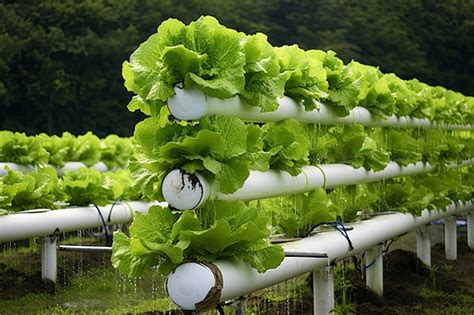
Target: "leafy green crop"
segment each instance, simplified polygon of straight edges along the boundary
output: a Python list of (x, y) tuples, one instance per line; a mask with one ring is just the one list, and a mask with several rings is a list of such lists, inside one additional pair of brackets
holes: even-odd
[[(160, 118), (156, 116), (144, 120), (136, 126), (135, 135), (136, 142), (142, 147), (143, 155), (138, 157), (138, 162), (155, 165), (160, 169), (159, 174), (158, 185), (167, 170), (178, 167), (189, 173), (200, 171), (205, 175), (218, 181), (222, 192), (232, 192), (241, 187), (249, 173), (249, 162), (252, 158), (248, 151), (261, 152), (256, 147), (256, 142), (248, 142), (247, 131), (247, 126), (237, 118), (204, 118), (198, 123), (191, 125), (183, 125), (168, 123), (160, 126)], [(151, 180), (144, 180), (143, 176), (153, 176), (153, 174), (146, 175), (139, 170), (134, 177), (147, 186)]]
[(27, 136), (21, 133), (15, 133), (8, 131), (0, 131), (0, 161), (5, 162), (12, 162), (22, 164), (26, 164), (43, 166), (47, 164), (49, 156), (48, 151), (41, 145), (41, 141), (37, 138)]
[(176, 88), (197, 88), (208, 96), (224, 99), (234, 96), (266, 113), (277, 110), (279, 97), (288, 96), (303, 106), (305, 111), (318, 110), (321, 102), (338, 116), (346, 116), (357, 106), (363, 106), (379, 119), (392, 115), (425, 118), (443, 123), (470, 124), (474, 115), (474, 99), (439, 87), (431, 87), (416, 80), (405, 81), (392, 74), (384, 74), (378, 68), (352, 61), (346, 65), (333, 51), (303, 50), (296, 46), (271, 47), (264, 34), (246, 35), (220, 25), (215, 18), (206, 16), (186, 25), (172, 18), (163, 22), (156, 33), (138, 47), (122, 67), (127, 90), (135, 93), (127, 108), (132, 111), (139, 110), (150, 116), (136, 125), (134, 136), (137, 144), (136, 153), (130, 164), (134, 187), (151, 199), (163, 200), (161, 189), (163, 178), (174, 168), (191, 174), (198, 173), (213, 183), (213, 192), (227, 194), (237, 191), (252, 171), (285, 171), (292, 175), (300, 174), (304, 166), (325, 163), (344, 163), (374, 171), (383, 170), (391, 160), (403, 166), (422, 161), (436, 166), (437, 180), (422, 176), (388, 180), (382, 185), (376, 183), (339, 188), (329, 192), (322, 188), (311, 192), (249, 203), (209, 200), (200, 208), (179, 213), (167, 208), (152, 207), (147, 215), (137, 214), (128, 234), (116, 231), (112, 259), (115, 267), (129, 276), (140, 276), (146, 267), (159, 266), (160, 273), (167, 274), (185, 260), (210, 261), (225, 258), (243, 260), (260, 272), (276, 267), (283, 259), (282, 249), (267, 242), (271, 232), (282, 232), (290, 236), (306, 236), (320, 223), (337, 219), (354, 220), (360, 211), (368, 213), (391, 210), (418, 214), (425, 208), (442, 208), (452, 201), (472, 199), (472, 174), (444, 170), (445, 163), (458, 163), (474, 156), (474, 139), (471, 131), (409, 130), (394, 128), (367, 128), (356, 124), (331, 126), (303, 124), (292, 118), (270, 123), (252, 123), (233, 117), (213, 116), (190, 122), (178, 121), (169, 114), (166, 104)]
[(104, 162), (110, 170), (115, 167), (125, 167), (130, 159), (134, 152), (134, 146), (130, 138), (121, 138), (115, 135), (110, 135), (106, 138), (102, 140), (90, 132), (77, 137), (65, 131), (61, 137), (55, 135), (49, 136), (43, 133), (36, 136), (28, 136), (23, 133), (16, 133), (9, 131), (0, 131), (0, 162), (11, 162), (25, 165), (42, 166), (50, 165), (63, 168), (66, 162), (82, 162), (88, 166), (92, 166), (100, 161)]
[(301, 172), (301, 167), (309, 164), (308, 158), (309, 150), (309, 140), (305, 137), (303, 127), (295, 120), (291, 119), (271, 124), (266, 124), (263, 128), (263, 137), (264, 147), (267, 152), (271, 152), (270, 164), (271, 168), (286, 171), (293, 175), (296, 175)]
[(158, 113), (157, 109), (174, 93), (173, 86), (179, 82), (184, 83), (185, 87), (196, 85), (211, 96), (223, 98), (230, 97), (242, 91), (245, 85), (244, 69), (245, 57), (241, 45), (242, 34), (221, 26), (215, 18), (209, 17), (204, 17), (186, 26), (175, 18), (168, 20), (161, 24), (157, 34), (153, 35), (138, 48), (130, 57), (130, 62), (123, 63), (123, 75), (125, 79), (125, 85), (129, 91), (134, 91), (138, 95), (130, 106), (132, 110), (137, 108), (148, 113)]
[(55, 203), (64, 199), (64, 195), (61, 191), (57, 189), (58, 180), (56, 172), (52, 167), (46, 167), (34, 172), (24, 174), (19, 172), (9, 170), (5, 176), (0, 178), (0, 209), (15, 211), (39, 208), (48, 208), (52, 209), (56, 208)]
[(272, 222), (273, 226), (279, 229), (290, 237), (304, 237), (308, 236), (315, 226), (321, 223), (334, 221), (337, 217), (342, 215), (342, 209), (332, 202), (329, 196), (323, 188), (320, 188), (308, 193), (298, 194), (286, 197), (280, 197), (260, 201), (261, 210), (272, 213)]
[(279, 47), (272, 47), (264, 34), (245, 35), (223, 26), (213, 17), (205, 16), (187, 25), (175, 19), (169, 19), (160, 25), (157, 33), (153, 35), (138, 48), (122, 66), (126, 89), (135, 93), (128, 107), (131, 111), (140, 110), (150, 116), (158, 115), (161, 108), (174, 93), (173, 89), (176, 84), (185, 88), (197, 87), (207, 95), (219, 98), (227, 98), (238, 95), (249, 104), (260, 107), (262, 112), (273, 111), (278, 107), (277, 98), (286, 95), (303, 104), (306, 110), (318, 109), (316, 101), (324, 102), (339, 116), (345, 116), (356, 106), (363, 106), (378, 117), (410, 115), (446, 123), (470, 124), (474, 117), (474, 98), (439, 87), (431, 87), (416, 80), (405, 81), (392, 74), (384, 74), (378, 68), (353, 61), (346, 65), (333, 51), (303, 50), (296, 45)]
[(128, 170), (119, 170), (115, 172), (102, 173), (92, 168), (80, 168), (76, 171), (66, 171), (62, 178), (58, 178), (56, 171), (51, 167), (44, 167), (35, 172), (25, 173), (9, 170), (7, 174), (0, 178), (0, 214), (24, 210), (41, 208), (56, 209), (66, 205), (83, 206), (94, 204), (102, 206), (118, 200), (141, 200), (141, 193), (132, 187), (132, 180)]
[(211, 262), (219, 258), (229, 258), (245, 261), (260, 272), (277, 267), (285, 257), (281, 246), (269, 245), (264, 239), (270, 236), (269, 218), (254, 208), (248, 207), (242, 202), (213, 201), (206, 204), (203, 208), (193, 211), (189, 211), (179, 214), (158, 206), (151, 207), (147, 214), (137, 214), (130, 228), (130, 238), (120, 231), (114, 232), (112, 263), (117, 269), (130, 276), (140, 276), (145, 268), (158, 265), (160, 273), (167, 274), (184, 261), (190, 259)]
[(275, 48), (276, 56), (282, 69), (290, 75), (285, 84), (285, 95), (292, 97), (296, 101), (302, 103), (307, 111), (317, 108), (315, 101), (324, 99), (328, 97), (328, 83), (326, 80), (326, 72), (323, 67), (322, 56), (319, 56), (316, 51), (305, 52), (296, 45), (291, 46), (286, 46)]
[(329, 194), (331, 199), (338, 208), (344, 209), (343, 216), (346, 221), (351, 221), (355, 219), (357, 212), (361, 211), (367, 213), (390, 211), (394, 211), (419, 215), (423, 209), (443, 209), (453, 202), (473, 200), (474, 196), (473, 185), (474, 181), (473, 166), (468, 167), (452, 170), (441, 168), (434, 172), (408, 177), (403, 177), (386, 180), (382, 183), (378, 182), (369, 184), (337, 188)]
[(102, 206), (108, 204), (110, 200), (117, 200), (123, 193), (125, 183), (118, 180), (112, 181), (111, 178), (104, 175), (95, 169), (80, 168), (76, 171), (66, 171), (61, 180), (60, 185), (60, 190), (65, 192), (66, 196), (65, 201), (71, 204), (81, 206), (86, 206), (92, 203)]

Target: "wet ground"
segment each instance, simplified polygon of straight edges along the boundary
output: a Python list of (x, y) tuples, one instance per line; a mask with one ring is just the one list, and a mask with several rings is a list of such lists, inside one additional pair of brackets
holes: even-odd
[[(151, 271), (141, 279), (133, 280), (124, 277), (111, 268), (108, 253), (81, 253), (59, 252), (58, 285), (45, 284), (41, 281), (39, 249), (35, 246), (20, 246), (19, 250), (5, 249), (0, 253), (0, 314), (180, 314), (165, 296), (163, 278)], [(398, 249), (384, 256), (385, 269), (384, 276), (384, 298), (377, 297), (365, 288), (365, 281), (351, 260), (334, 267), (337, 300), (336, 314), (474, 314), (474, 252), (465, 245), (465, 239), (460, 238), (458, 242), (458, 261), (449, 261), (445, 259), (443, 246), (439, 245), (432, 248), (432, 267), (428, 268), (415, 258), (413, 253)], [(246, 314), (312, 314), (311, 278), (308, 274), (251, 295), (246, 300)], [(226, 314), (232, 314), (237, 307), (226, 306), (225, 310)]]
[(353, 277), (354, 289), (352, 293), (358, 314), (382, 314), (386, 315), (395, 314), (474, 314), (474, 251), (470, 250), (466, 244), (465, 240), (458, 240), (458, 259), (452, 262), (445, 259), (443, 246), (437, 245), (432, 248), (432, 267), (428, 268), (417, 259), (413, 253), (398, 250), (390, 253), (386, 258), (386, 266), (384, 274), (384, 298), (378, 298), (366, 290), (363, 282), (357, 277)]

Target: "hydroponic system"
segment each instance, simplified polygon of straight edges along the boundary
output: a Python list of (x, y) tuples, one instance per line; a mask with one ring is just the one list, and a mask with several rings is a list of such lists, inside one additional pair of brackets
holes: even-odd
[[(128, 231), (114, 231), (111, 260), (115, 268), (130, 277), (139, 277), (151, 266), (167, 277), (166, 288), (171, 300), (184, 310), (202, 311), (214, 308), (219, 304), (308, 272), (313, 272), (314, 314), (329, 314), (334, 308), (334, 281), (331, 270), (335, 262), (365, 252), (366, 285), (378, 295), (383, 295), (383, 257), (387, 250), (386, 242), (416, 230), (417, 256), (429, 266), (431, 243), (428, 228), (432, 221), (444, 219), (446, 258), (456, 260), (456, 216), (467, 215), (468, 246), (474, 249), (473, 165), (474, 161), (474, 98), (440, 87), (432, 87), (417, 80), (402, 80), (394, 74), (384, 74), (378, 68), (353, 61), (345, 65), (333, 51), (303, 50), (296, 45), (273, 48), (262, 33), (247, 35), (225, 27), (212, 17), (205, 16), (187, 25), (170, 18), (123, 63), (123, 74), (126, 90), (135, 93), (127, 108), (150, 116), (137, 124), (133, 139), (110, 136), (102, 140), (90, 133), (77, 137), (65, 133), (61, 137), (2, 132), (0, 140), (0, 214), (0, 243), (42, 236), (43, 279), (56, 280), (56, 233), (90, 228), (132, 222)], [(285, 243), (278, 237), (293, 238)]]

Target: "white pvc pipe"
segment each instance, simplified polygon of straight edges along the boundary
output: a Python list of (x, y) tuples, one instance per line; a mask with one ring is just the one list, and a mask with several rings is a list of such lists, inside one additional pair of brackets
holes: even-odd
[(422, 262), (428, 266), (431, 266), (431, 240), (429, 228), (429, 225), (424, 225), (426, 226), (422, 226), (416, 230), (416, 250), (417, 256)]
[(13, 163), (0, 163), (0, 177), (3, 176), (5, 176), (8, 172), (5, 168), (7, 167), (14, 171), (18, 171), (23, 173), (37, 171), (35, 170), (37, 169), (32, 166), (28, 165), (24, 165)]
[(57, 247), (56, 236), (50, 237), (43, 237), (41, 245), (41, 269), (42, 279), (51, 282), (56, 283), (57, 275)]
[(306, 111), (303, 105), (297, 103), (292, 99), (286, 96), (278, 99), (278, 106), (277, 110), (270, 112), (261, 112), (259, 107), (246, 104), (239, 96), (225, 99), (220, 99), (207, 96), (197, 88), (187, 90), (175, 87), (175, 95), (168, 99), (168, 107), (171, 114), (175, 117), (182, 120), (195, 120), (207, 116), (217, 115), (226, 116), (236, 116), (248, 121), (265, 122), (273, 122), (293, 118), (303, 123), (315, 123), (327, 125), (340, 124), (350, 124), (357, 123), (366, 126), (386, 127), (391, 126), (395, 127), (432, 128), (438, 128), (452, 130), (474, 130), (474, 125), (440, 124), (435, 122), (431, 122), (427, 119), (421, 119), (409, 117), (397, 117), (394, 115), (386, 119), (376, 119), (372, 115), (366, 108), (360, 107), (356, 107), (350, 111), (349, 115), (344, 117), (340, 117), (336, 115), (325, 105), (319, 102), (315, 102), (318, 108), (311, 111)]
[(335, 306), (334, 287), (334, 279), (332, 271), (330, 265), (322, 268), (314, 270), (313, 273), (313, 313), (317, 315), (327, 315), (334, 311)]
[[(202, 204), (209, 197), (224, 200), (244, 200), (244, 201), (267, 198), (310, 191), (321, 187), (332, 188), (340, 186), (359, 184), (408, 175), (412, 175), (431, 171), (433, 167), (428, 163), (419, 162), (402, 167), (395, 162), (391, 162), (382, 170), (377, 172), (369, 171), (362, 167), (357, 168), (344, 164), (322, 164), (318, 166), (304, 166), (300, 174), (293, 176), (286, 172), (271, 170), (263, 172), (252, 170), (241, 188), (231, 194), (216, 193), (216, 188), (214, 184), (205, 180), (202, 176), (198, 175), (199, 186), (195, 183), (196, 179), (191, 180), (185, 173), (179, 170), (174, 170), (167, 175), (163, 181), (162, 190), (165, 199), (173, 208), (182, 210), (187, 209), (192, 209)], [(447, 168), (453, 168), (473, 164), (474, 158), (458, 165), (450, 164)], [(186, 190), (185, 195), (180, 191)]]
[[(277, 268), (260, 273), (243, 262), (234, 262), (226, 260), (215, 261), (214, 265), (219, 269), (223, 279), (223, 285), (220, 291), (220, 301), (224, 301), (241, 296), (292, 278), (304, 273), (327, 266), (328, 262), (342, 259), (368, 249), (376, 245), (434, 221), (448, 216), (474, 209), (472, 201), (464, 203), (460, 203), (458, 207), (453, 203), (443, 211), (434, 210), (430, 211), (425, 209), (418, 217), (408, 214), (397, 213), (377, 216), (371, 219), (350, 224), (354, 229), (347, 232), (355, 250), (349, 250), (348, 242), (339, 232), (335, 231), (322, 232), (310, 237), (297, 241), (283, 244), (285, 251), (313, 253), (326, 253), (329, 258), (293, 257), (286, 257)], [(175, 271), (168, 276), (167, 287), (170, 298), (179, 306), (184, 309), (193, 310), (197, 304), (209, 293), (208, 287), (212, 287), (217, 280), (209, 267), (196, 268), (197, 263), (190, 262), (178, 266)]]
[[(39, 209), (15, 213), (10, 215), (0, 216), (0, 243), (5, 242), (26, 239), (34, 237), (53, 235), (59, 232), (68, 232), (104, 226), (97, 210), (93, 205), (87, 207), (75, 207), (58, 210)], [(112, 210), (112, 205), (108, 205), (103, 207), (99, 207), (101, 213), (107, 225), (126, 223), (132, 219), (136, 211), (143, 212), (147, 212), (149, 207), (157, 202), (147, 202), (131, 201), (129, 202), (121, 202), (114, 205)], [(108, 219), (110, 214), (110, 221)]]
[(216, 198), (224, 200), (251, 200), (272, 197), (309, 191), (322, 187), (331, 188), (342, 186), (358, 184), (381, 180), (399, 176), (410, 175), (432, 171), (431, 165), (420, 162), (403, 167), (394, 162), (390, 162), (383, 170), (378, 172), (368, 171), (364, 167), (357, 168), (344, 164), (324, 164), (317, 166), (306, 166), (302, 168), (302, 173), (294, 177), (287, 172), (270, 170), (265, 172), (252, 171), (242, 187), (233, 194), (224, 194), (218, 193)]
[(383, 246), (377, 245), (366, 250), (366, 283), (367, 287), (378, 296), (383, 296)]
[[(70, 171), (68, 170), (76, 171), (80, 168), (87, 168), (88, 166), (81, 162), (67, 162), (63, 168), (58, 168), (57, 171), (58, 175), (61, 176), (63, 175), (65, 171)], [(108, 168), (103, 162), (99, 162), (91, 166), (95, 169), (101, 172), (108, 172)]]
[[(2, 162), (0, 165), (0, 177), (4, 176), (8, 173), (5, 167), (7, 167), (12, 170), (22, 172), (22, 173), (33, 172), (37, 170), (36, 168), (30, 165), (25, 165), (14, 163)], [(80, 162), (67, 162), (64, 167), (60, 168), (55, 168), (59, 176), (63, 175), (65, 171), (70, 170), (76, 171), (82, 167), (88, 167), (84, 163)], [(101, 172), (105, 172), (109, 170), (103, 162), (99, 162), (95, 164), (94, 163), (93, 168)]]
[(446, 259), (451, 260), (456, 260), (457, 258), (457, 235), (456, 216), (449, 216), (444, 219), (445, 227), (445, 251)]
[(469, 247), (474, 250), (474, 211), (471, 211), (467, 212), (467, 242)]

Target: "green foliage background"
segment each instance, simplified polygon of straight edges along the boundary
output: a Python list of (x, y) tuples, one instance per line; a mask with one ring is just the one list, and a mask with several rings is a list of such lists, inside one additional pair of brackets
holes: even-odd
[(4, 0), (0, 5), (0, 128), (31, 133), (46, 132), (50, 134), (58, 134), (66, 130), (79, 134), (90, 130), (102, 137), (113, 132), (123, 136), (132, 134), (133, 127), (142, 117), (137, 113), (128, 113), (126, 106), (131, 96), (125, 91), (121, 76), (121, 65), (138, 45), (156, 31), (156, 27), (167, 18), (174, 17), (186, 23), (203, 15), (214, 15), (223, 25), (248, 33), (265, 32), (273, 45), (298, 43), (303, 49), (333, 49), (347, 62), (354, 59), (366, 64), (377, 65), (385, 72), (394, 72), (404, 79), (417, 78), (431, 85), (442, 85), (469, 95), (474, 95), (474, 2), (459, 0), (366, 0), (362, 1), (340, 0), (208, 0), (204, 1), (192, 0), (63, 0)]

